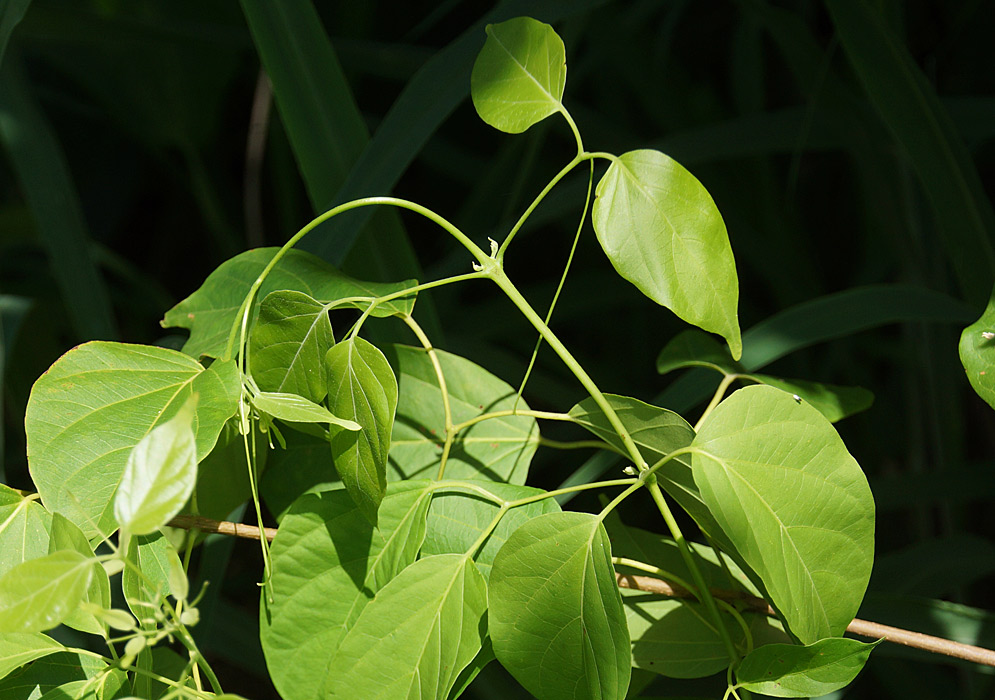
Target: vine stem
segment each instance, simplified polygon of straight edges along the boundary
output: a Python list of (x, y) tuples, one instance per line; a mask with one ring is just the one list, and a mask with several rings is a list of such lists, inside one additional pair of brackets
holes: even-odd
[(721, 401), (729, 387), (733, 382), (741, 376), (737, 374), (725, 374), (712, 398), (693, 428), (696, 433), (699, 431), (700, 427), (713, 410)]

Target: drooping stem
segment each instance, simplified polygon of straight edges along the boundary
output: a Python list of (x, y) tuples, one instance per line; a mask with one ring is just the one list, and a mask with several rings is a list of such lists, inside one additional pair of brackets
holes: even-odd
[(712, 398), (694, 427), (695, 432), (697, 432), (706, 419), (714, 409), (721, 401), (732, 382), (741, 377), (737, 374), (725, 374)]
[(436, 480), (443, 480), (448, 457), (452, 447), (456, 432), (454, 428), (447, 384), (438, 356), (429, 339), (417, 322), (410, 315), (406, 315), (401, 318), (407, 326), (412, 330), (427, 353), (434, 370), (439, 386), (443, 404), (445, 441)]

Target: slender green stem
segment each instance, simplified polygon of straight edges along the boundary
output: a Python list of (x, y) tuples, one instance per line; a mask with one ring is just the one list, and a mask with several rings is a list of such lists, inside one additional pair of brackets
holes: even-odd
[[(545, 317), (544, 321), (547, 326), (549, 325), (559, 297), (565, 284), (584, 225), (590, 204), (594, 173), (592, 160), (590, 169), (590, 173), (585, 202), (581, 217), (568, 256), (565, 266)], [(518, 405), (532, 371), (542, 344), (542, 336), (540, 335), (536, 342), (525, 373), (516, 395), (514, 407)]]
[(437, 481), (426, 488), (432, 491), (440, 491), (449, 488), (461, 488), (475, 492), (499, 506), (503, 506), (510, 503), (504, 499), (472, 482), (457, 480), (448, 480), (444, 481)]
[(616, 507), (626, 498), (644, 485), (642, 480), (636, 479), (635, 483), (631, 484), (628, 488), (605, 506), (598, 517), (602, 520)]
[(567, 122), (575, 138), (578, 149), (578, 157), (582, 156), (585, 152), (580, 132), (572, 117), (566, 108), (561, 104), (559, 110)]
[(572, 421), (572, 419), (568, 414), (552, 412), (523, 409), (507, 409), (497, 411), (489, 412), (476, 416), (454, 426), (454, 431), (459, 432), (477, 423), (496, 418), (516, 416), (529, 416), (542, 419), (564, 421)]
[(555, 449), (569, 450), (572, 449), (601, 449), (613, 452), (622, 456), (626, 456), (619, 452), (615, 447), (603, 441), (597, 440), (584, 440), (565, 442), (551, 439), (540, 436), (538, 440), (539, 446), (549, 447)]
[(526, 497), (508, 502), (509, 507), (517, 507), (549, 498), (552, 498), (563, 494), (608, 487), (638, 485), (638, 479), (634, 478), (622, 479), (588, 483), (556, 490), (541, 493), (534, 496)]
[(682, 533), (679, 526), (670, 509), (656, 479), (655, 475), (649, 474), (645, 481), (647, 487), (679, 549), (681, 555), (692, 576), (702, 602), (712, 617), (729, 655), (731, 664), (738, 663), (739, 655), (719, 611), (718, 607), (696, 562), (689, 545)]
[(509, 246), (518, 232), (535, 209), (556, 185), (584, 159), (580, 154), (572, 159), (567, 165), (563, 167), (543, 189), (523, 213), (515, 224), (499, 247), (495, 257), (499, 262), (503, 260), (505, 254)]
[(501, 268), (495, 267), (489, 272), (489, 276), (519, 309), (526, 318), (538, 331), (589, 393), (602, 411), (624, 444), (627, 453), (639, 470), (644, 470), (648, 467), (634, 441), (615, 411), (592, 379), (561, 341), (543, 321), (529, 303), (510, 280)]
[(614, 565), (637, 569), (648, 573), (677, 585), (693, 594), (700, 600), (701, 596), (692, 585), (680, 577), (664, 569), (635, 560), (622, 557), (613, 557), (612, 561)]
[(740, 378), (740, 374), (726, 374), (721, 381), (709, 404), (708, 404), (694, 427), (695, 432), (697, 432), (706, 419), (714, 409), (721, 401), (729, 387), (736, 379)]
[(483, 530), (477, 539), (464, 555), (471, 558), (484, 543), (498, 525), (500, 521), (511, 507), (507, 502), (500, 507), (498, 512), (487, 527)]
[[(187, 687), (179, 682), (173, 680), (151, 671), (132, 666), (129, 670), (137, 674), (144, 676), (161, 683), (178, 689), (182, 688), (182, 691), (205, 699), (215, 697), (212, 693)], [(82, 650), (73, 649), (74, 652)]]
[(443, 480), (446, 466), (456, 433), (452, 419), (452, 413), (449, 398), (449, 394), (445, 376), (435, 349), (424, 331), (410, 315), (403, 315), (402, 319), (415, 335), (427, 353), (434, 370), (439, 386), (443, 405), (445, 441), (436, 480)]

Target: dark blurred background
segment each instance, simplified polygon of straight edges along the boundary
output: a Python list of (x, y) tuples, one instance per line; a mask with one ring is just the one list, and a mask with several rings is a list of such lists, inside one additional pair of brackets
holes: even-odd
[[(180, 346), (184, 338), (158, 325), (165, 311), (193, 291), (218, 264), (246, 248), (280, 244), (336, 200), (387, 192), (420, 202), (453, 221), (480, 244), (503, 235), (540, 189), (574, 154), (573, 136), (556, 117), (517, 137), (499, 133), (479, 121), (468, 98), (470, 65), (484, 38), (483, 23), (526, 13), (553, 24), (567, 45), (566, 102), (590, 150), (662, 149), (692, 171), (711, 192), (726, 221), (741, 280), (740, 318), (749, 351), (760, 357), (779, 341), (800, 348), (765, 368), (770, 374), (865, 387), (875, 394), (874, 406), (837, 427), (868, 476), (878, 504), (877, 565), (862, 617), (995, 648), (995, 496), (993, 411), (970, 390), (956, 352), (960, 331), (983, 312), (995, 275), (991, 195), (995, 188), (995, 5), (985, 0), (958, 2), (567, 1), (503, 2), (202, 2), (198, 0), (1, 0), (0, 40), (9, 39), (0, 66), (0, 374), (3, 388), (0, 481), (30, 489), (24, 453), (23, 413), (32, 382), (70, 346), (95, 338)], [(656, 374), (654, 360), (665, 343), (687, 326), (616, 276), (587, 224), (552, 325), (604, 389), (679, 409), (693, 423), (701, 409), (690, 381)], [(360, 278), (429, 280), (469, 270), (469, 255), (424, 219), (383, 212), (319, 229), (305, 246)], [(517, 387), (535, 343), (535, 334), (501, 295), (483, 285), (442, 289), (423, 295), (417, 315), (437, 346), (467, 356)], [(259, 700), (273, 697), (254, 632), (260, 570), (255, 546), (235, 548), (205, 643), (231, 690)], [(570, 247), (588, 184), (583, 167), (567, 178), (539, 208), (508, 255), (507, 269), (536, 307), (547, 307)], [(995, 676), (983, 669), (886, 645), (876, 650), (860, 679), (837, 697), (995, 698)], [(533, 408), (565, 411), (585, 394), (551, 352), (542, 351), (525, 394)], [(549, 488), (598, 471), (586, 454), (539, 451), (528, 483)], [(638, 675), (645, 697), (721, 697), (725, 679), (683, 682)], [(492, 664), (465, 698), (528, 697)], [(659, 530), (647, 503), (643, 521), (638, 500), (626, 520)], [(375, 326), (383, 338), (412, 342), (403, 328)], [(592, 496), (574, 499), (571, 508), (596, 508)]]

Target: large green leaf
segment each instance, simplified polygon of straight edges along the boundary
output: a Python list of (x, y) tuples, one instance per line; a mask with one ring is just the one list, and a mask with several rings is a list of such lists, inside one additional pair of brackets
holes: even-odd
[(733, 393), (708, 416), (693, 443), (692, 472), (702, 498), (739, 555), (762, 580), (773, 604), (778, 608), (793, 633), (805, 644), (841, 634), (855, 615), (867, 585), (873, 560), (874, 502), (864, 474), (831, 425), (818, 411), (774, 387), (750, 386)]
[(197, 473), (197, 459), (196, 438), (193, 427), (197, 402), (197, 396), (191, 396), (172, 419), (157, 426), (141, 439), (129, 455), (114, 501), (114, 515), (122, 529), (133, 535), (150, 534), (169, 522), (182, 508), (193, 492)]
[(235, 362), (217, 362), (207, 369), (180, 352), (157, 347), (98, 342), (81, 345), (65, 354), (34, 384), (28, 403), (25, 422), (30, 473), (46, 506), (77, 524), (89, 538), (113, 532), (118, 527), (113, 515), (114, 496), (132, 450), (152, 429), (172, 418), (193, 392), (200, 395), (194, 424), (198, 460), (210, 453), (226, 420), (234, 414), (241, 388)]
[(73, 550), (63, 550), (17, 565), (0, 578), (0, 632), (38, 632), (56, 627), (76, 609), (86, 593), (96, 562), (92, 557), (86, 557)]
[(529, 17), (521, 17), (486, 26), (487, 39), (474, 64), (471, 76), (471, 96), (477, 112), (486, 123), (507, 133), (522, 133), (534, 124), (561, 110), (566, 78), (566, 60), (564, 44), (552, 27)]
[(60, 643), (41, 633), (5, 633), (0, 638), (0, 680), (16, 669), (36, 659), (62, 651), (66, 648)]
[[(428, 354), (421, 348), (395, 345), (392, 358), (399, 377), (400, 396), (393, 430), (388, 475), (389, 479), (434, 478), (438, 471), (445, 431), (443, 404), (438, 379)], [(539, 432), (535, 419), (528, 416), (506, 416), (476, 423), (458, 434), (448, 459), (444, 476), (454, 479), (485, 479), (521, 484), (526, 481), (529, 464), (538, 446)], [(436, 351), (446, 382), (453, 422), (461, 423), (487, 412), (509, 410), (515, 406), (515, 391), (508, 384), (469, 360), (440, 350)], [(527, 411), (528, 405), (521, 399), (517, 407)]]
[(736, 670), (737, 685), (751, 691), (775, 697), (813, 697), (826, 695), (847, 686), (862, 669), (874, 647), (880, 642), (867, 644), (855, 640), (842, 638), (828, 638), (807, 646), (776, 644), (761, 646), (746, 656)]
[(965, 369), (968, 380), (977, 394), (995, 409), (995, 290), (982, 316), (964, 329), (961, 335), (958, 349), (961, 362)]
[(620, 700), (625, 697), (630, 675), (630, 645), (625, 616), (611, 561), (611, 545), (599, 518), (582, 512), (550, 513), (528, 521), (514, 532), (496, 556), (488, 588), (490, 600), (489, 626), (496, 657), (527, 690), (545, 700), (596, 698), (603, 700)]
[[(422, 555), (454, 553), (459, 554), (466, 553), (497, 515), (499, 506), (471, 490), (461, 487), (451, 487), (436, 493), (429, 511), (427, 533), (422, 549)], [(495, 556), (511, 534), (520, 526), (531, 519), (547, 513), (561, 511), (554, 498), (546, 498), (531, 503), (515, 507), (507, 511), (474, 556), (474, 560), (485, 580), (489, 578)], [(541, 489), (497, 482), (477, 481), (477, 485), (502, 499), (509, 501), (535, 496), (544, 493)]]
[[(191, 334), (182, 351), (194, 357), (206, 356), (219, 357), (223, 353), (237, 313), (251, 286), (277, 252), (278, 248), (261, 248), (245, 252), (223, 263), (210, 274), (198, 290), (167, 312), (161, 322), (164, 327), (180, 327), (189, 329)], [(271, 271), (258, 291), (252, 310), (251, 319), (258, 314), (260, 301), (273, 291), (286, 290), (302, 292), (315, 299), (329, 302), (350, 297), (376, 297), (399, 291), (414, 285), (414, 281), (394, 283), (366, 283), (351, 278), (314, 256), (292, 248)], [(377, 306), (371, 313), (379, 317), (411, 313), (414, 297), (407, 297)], [(364, 308), (366, 303), (347, 304), (354, 308)]]
[(251, 374), (262, 391), (297, 394), (315, 403), (323, 400), (327, 392), (327, 377), (322, 360), (335, 341), (326, 306), (300, 291), (275, 291), (264, 298), (259, 309), (259, 315), (250, 335)]
[(431, 497), (427, 481), (392, 484), (379, 509), (379, 528), (374, 528), (344, 489), (301, 497), (282, 520), (271, 550), (273, 562), (272, 604), (263, 597), (263, 610), (260, 619), (261, 641), (273, 682), (286, 700), (313, 700), (328, 676), (339, 671), (329, 663), (344, 638), (374, 594), (415, 559), (426, 533), (426, 518)]
[(4, 552), (0, 560), (0, 575), (22, 562), (45, 555), (49, 552), (49, 541), (52, 519), (52, 515), (32, 498), (26, 498), (6, 485), (0, 484), (0, 551)]
[(53, 654), (37, 660), (19, 671), (12, 673), (0, 682), (0, 696), (7, 700), (37, 700), (54, 688), (75, 680), (87, 680), (95, 677), (107, 668), (107, 664), (102, 660), (86, 654), (65, 651)]
[(703, 329), (723, 336), (729, 344), (733, 357), (738, 359), (742, 351), (738, 314), (738, 280), (735, 263), (724, 223), (710, 195), (694, 176), (666, 155), (651, 149), (627, 153), (614, 160), (597, 187), (592, 219), (599, 241), (618, 273), (654, 301), (670, 309), (682, 319)]
[(379, 349), (362, 338), (354, 337), (338, 343), (328, 351), (325, 361), (329, 377), (328, 405), (337, 417), (360, 424), (362, 430), (356, 432), (341, 428), (332, 428), (331, 448), (335, 466), (347, 490), (370, 521), (376, 525), (378, 508), (386, 490), (386, 474), (387, 460), (398, 397), (397, 381), (388, 362)]
[(402, 571), (380, 591), (364, 609), (329, 664), (336, 671), (327, 677), (322, 696), (329, 698), (368, 698), (372, 700), (392, 700), (396, 698), (419, 698), (423, 700), (446, 700), (464, 668), (472, 662), (481, 648), (485, 636), (487, 605), (487, 585), (471, 559), (458, 555), (436, 555), (419, 560)]
[[(76, 551), (85, 557), (92, 558), (94, 553), (82, 531), (68, 519), (57, 513), (52, 516), (50, 547), (52, 553), (62, 550)], [(91, 579), (83, 598), (83, 602), (92, 604), (104, 609), (111, 608), (111, 593), (108, 575), (102, 566), (94, 566)], [(64, 625), (92, 634), (105, 635), (107, 625), (95, 614), (80, 607), (63, 620)]]

